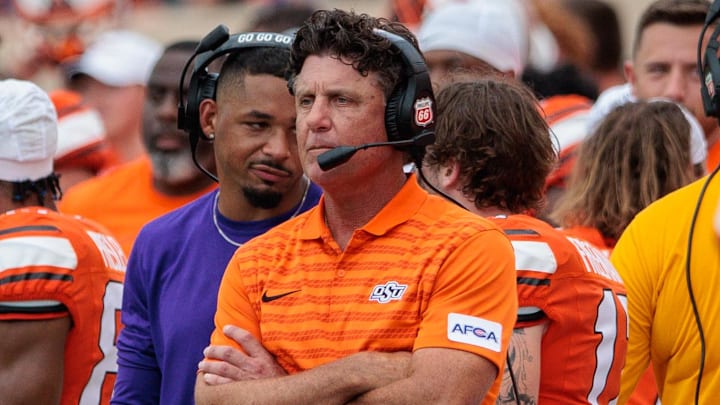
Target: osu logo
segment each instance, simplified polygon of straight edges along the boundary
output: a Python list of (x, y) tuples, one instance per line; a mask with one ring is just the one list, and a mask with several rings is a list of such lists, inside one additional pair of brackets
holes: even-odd
[(485, 329), (471, 325), (467, 325), (455, 324), (452, 330), (452, 333), (459, 333), (463, 335), (471, 334), (479, 338), (487, 340), (491, 340), (497, 343), (498, 341), (495, 333), (491, 331), (488, 333)]
[(380, 303), (387, 303), (394, 300), (400, 300), (407, 288), (407, 285), (401, 285), (394, 281), (390, 281), (383, 285), (378, 285), (374, 287), (369, 299), (371, 301), (376, 301)]

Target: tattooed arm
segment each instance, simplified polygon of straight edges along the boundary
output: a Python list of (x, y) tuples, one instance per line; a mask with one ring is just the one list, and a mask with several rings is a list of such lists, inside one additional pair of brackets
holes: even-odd
[[(524, 328), (514, 329), (508, 352), (508, 360), (504, 372), (502, 386), (496, 402), (499, 405), (538, 405), (541, 364), (541, 340), (547, 324), (541, 324)], [(508, 366), (511, 366), (515, 382), (514, 388)], [(517, 389), (517, 397), (515, 391)]]

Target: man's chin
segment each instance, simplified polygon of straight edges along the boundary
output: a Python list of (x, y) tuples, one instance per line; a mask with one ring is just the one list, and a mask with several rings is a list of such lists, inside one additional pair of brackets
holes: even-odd
[(182, 185), (192, 181), (199, 177), (204, 176), (195, 165), (188, 154), (180, 153), (176, 155), (160, 154), (150, 154), (153, 170), (153, 175), (156, 180), (161, 181), (170, 185)]
[(243, 188), (243, 193), (245, 197), (250, 203), (252, 205), (259, 208), (270, 209), (277, 207), (282, 200), (283, 196), (282, 192), (267, 189), (261, 190), (250, 188)]

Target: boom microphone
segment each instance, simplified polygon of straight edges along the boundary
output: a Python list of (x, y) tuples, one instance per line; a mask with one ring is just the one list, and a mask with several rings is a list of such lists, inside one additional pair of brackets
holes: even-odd
[(401, 148), (415, 145), (424, 147), (434, 141), (434, 132), (428, 131), (410, 139), (397, 141), (371, 143), (354, 146), (339, 146), (321, 154), (317, 158), (318, 165), (323, 171), (327, 171), (340, 165), (348, 161), (357, 151), (375, 147), (392, 146)]
[(375, 147), (388, 146), (409, 146), (413, 144), (413, 140), (401, 140), (403, 141), (386, 142), (370, 143), (357, 146), (339, 146), (321, 154), (317, 158), (318, 164), (323, 171), (326, 171), (338, 166), (348, 161), (357, 151)]

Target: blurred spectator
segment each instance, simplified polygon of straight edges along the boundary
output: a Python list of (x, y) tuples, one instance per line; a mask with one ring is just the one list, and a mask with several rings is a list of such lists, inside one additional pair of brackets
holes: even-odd
[(105, 130), (99, 113), (85, 104), (79, 94), (68, 90), (55, 90), (49, 94), (58, 114), (58, 148), (54, 159), (55, 170), (60, 177), (60, 185), (63, 190), (67, 190), (76, 183), (90, 178), (108, 169), (116, 163), (117, 159), (105, 137)]
[(587, 122), (591, 108), (593, 104), (592, 100), (584, 96), (575, 94), (567, 94), (565, 95), (556, 95), (540, 100), (540, 106), (544, 117), (549, 127), (558, 158), (553, 170), (549, 174), (546, 180), (545, 203), (537, 215), (547, 222), (554, 223), (548, 215), (565, 192), (569, 175), (572, 171), (577, 158), (577, 149), (579, 145), (588, 135)]
[[(589, 132), (594, 132), (610, 111), (623, 104), (638, 101), (632, 92), (632, 85), (628, 83), (613, 87), (603, 92), (593, 105), (589, 113), (587, 121), (587, 128)], [(694, 170), (695, 176), (699, 178), (705, 174), (706, 170), (706, 162), (708, 158), (708, 149), (706, 141), (706, 137), (700, 123), (692, 113), (683, 105), (679, 104), (691, 127), (691, 159), (694, 166)], [(655, 99), (662, 99), (659, 97), (651, 97), (650, 100)]]
[(609, 113), (590, 137), (581, 144), (579, 156), (572, 175), (568, 189), (552, 216), (569, 234), (588, 240), (609, 254), (623, 230), (639, 211), (664, 195), (689, 183), (694, 179), (690, 149), (690, 125), (680, 107), (669, 101), (639, 101), (621, 105)]
[(282, 1), (278, 2), (272, 2), (257, 9), (253, 18), (248, 28), (243, 31), (269, 32), (285, 32), (289, 30), (293, 30), (298, 27), (317, 9), (322, 8), (311, 1)]
[(460, 71), (497, 72), (514, 77), (521, 75), (527, 61), (528, 45), (527, 23), (523, 9), (515, 0), (488, 0), (480, 2), (447, 4), (432, 11), (424, 18), (419, 29), (418, 40), (434, 84), (439, 84), (451, 73)]
[[(58, 65), (80, 55), (93, 40), (102, 32), (118, 26), (130, 8), (130, 0), (95, 0), (79, 1), (61, 0), (45, 1), (23, 0), (12, 0), (12, 10), (18, 17), (18, 27), (21, 31), (22, 41), (27, 42), (21, 47), (22, 52), (9, 70), (14, 77), (31, 78), (41, 71), (57, 70)], [(58, 79), (62, 80), (58, 70)]]
[[(142, 226), (150, 220), (189, 202), (215, 188), (215, 184), (196, 168), (192, 160), (187, 134), (177, 128), (178, 85), (183, 67), (196, 48), (197, 42), (186, 41), (169, 45), (151, 72), (143, 112), (143, 138), (148, 155), (119, 166), (102, 175), (78, 184), (67, 192), (60, 206), (62, 211), (93, 219), (109, 228), (118, 239), (127, 255)], [(199, 149), (198, 158), (204, 167), (214, 168), (213, 150)]]
[(572, 94), (581, 95), (594, 100), (600, 92), (611, 86), (624, 82), (622, 67), (622, 44), (620, 27), (617, 15), (614, 8), (602, 0), (537, 0), (531, 1), (538, 16), (551, 32), (559, 48), (559, 58), (555, 65), (545, 69), (530, 66), (525, 73), (524, 79), (542, 98), (560, 94)]
[[(697, 69), (697, 49), (698, 39), (711, 3), (705, 1), (689, 0), (656, 0), (644, 11), (637, 25), (633, 48), (632, 60), (625, 62), (625, 73), (632, 90), (632, 95), (638, 99), (646, 99), (654, 97), (665, 97), (682, 104), (696, 117), (704, 132), (707, 146), (707, 169), (712, 171), (720, 162), (720, 128), (716, 119), (705, 115), (700, 92), (701, 84)], [(712, 30), (708, 30), (708, 37)]]
[(142, 109), (148, 78), (162, 51), (162, 47), (153, 40), (135, 32), (124, 30), (104, 32), (87, 48), (79, 58), (68, 65), (69, 88), (81, 94), (85, 103), (99, 112), (104, 124), (107, 139), (120, 162), (127, 162), (143, 155), (142, 134)]

